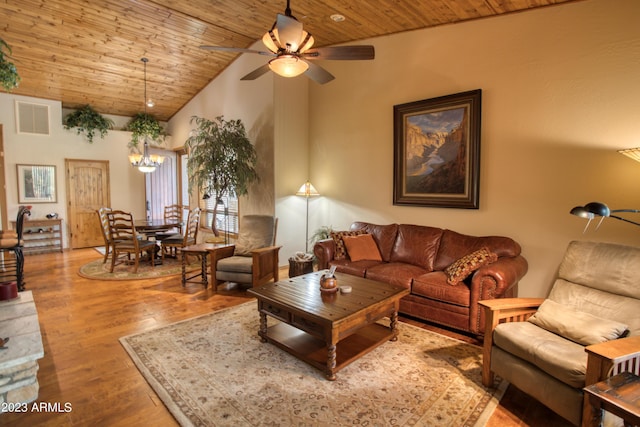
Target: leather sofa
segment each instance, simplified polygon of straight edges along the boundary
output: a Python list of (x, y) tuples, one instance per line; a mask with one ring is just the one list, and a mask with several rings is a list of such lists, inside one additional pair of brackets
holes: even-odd
[[(317, 258), (319, 270), (336, 266), (336, 271), (380, 281), (410, 289), (411, 293), (400, 300), (400, 313), (481, 336), (484, 334), (484, 311), (477, 303), (482, 300), (517, 296), (517, 285), (528, 269), (527, 261), (521, 254), (521, 246), (511, 238), (498, 236), (475, 237), (444, 229), (427, 226), (400, 224), (379, 225), (363, 222), (353, 222), (349, 232), (371, 234), (378, 248), (381, 260), (361, 259), (354, 261), (347, 255), (339, 260), (336, 255), (340, 248), (340, 233), (332, 233), (332, 238), (319, 241), (314, 246), (314, 254)], [(452, 285), (448, 283), (446, 269), (458, 260), (481, 248), (485, 248), (498, 256), (496, 261), (480, 267), (461, 282)]]

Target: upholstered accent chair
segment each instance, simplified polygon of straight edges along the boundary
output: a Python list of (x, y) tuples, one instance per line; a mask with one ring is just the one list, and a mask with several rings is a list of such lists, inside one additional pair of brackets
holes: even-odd
[(279, 280), (278, 265), (278, 257), (281, 246), (275, 246), (277, 227), (277, 217), (263, 215), (247, 215), (241, 218), (239, 229), (239, 235), (235, 245), (229, 245), (217, 248), (211, 251), (212, 281), (216, 286), (225, 282), (232, 282), (246, 284), (256, 287), (269, 282)]
[(155, 267), (155, 263), (156, 241), (144, 240), (137, 234), (132, 214), (119, 210), (113, 210), (107, 213), (109, 225), (109, 230), (112, 247), (112, 260), (109, 272), (113, 272), (115, 265), (125, 262), (129, 263), (132, 254), (134, 257), (134, 273), (138, 271), (139, 262), (143, 252), (147, 252), (152, 266)]
[(495, 373), (575, 425), (598, 425), (599, 414), (592, 411), (583, 393), (583, 388), (621, 372), (629, 371), (638, 374), (640, 365), (640, 248), (607, 243), (575, 241), (569, 244), (550, 292), (546, 299), (532, 298), (510, 298), (482, 301), (486, 316), (484, 341), (482, 381), (486, 387), (493, 386)]
[(184, 234), (176, 234), (161, 240), (162, 252), (162, 258), (164, 259), (167, 249), (175, 257), (177, 253), (177, 250), (196, 243), (200, 222), (200, 208), (195, 208), (189, 211)]

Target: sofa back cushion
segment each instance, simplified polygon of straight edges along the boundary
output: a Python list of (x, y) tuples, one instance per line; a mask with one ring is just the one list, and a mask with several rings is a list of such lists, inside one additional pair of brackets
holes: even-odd
[(498, 236), (483, 236), (479, 237), (461, 234), (450, 230), (444, 230), (440, 242), (434, 264), (434, 271), (443, 270), (448, 266), (457, 260), (473, 252), (485, 247), (491, 252), (501, 257), (514, 257), (520, 255), (521, 251), (520, 245), (512, 239), (508, 237)]
[(398, 228), (397, 236), (390, 259), (391, 262), (401, 262), (419, 266), (424, 268), (430, 272), (434, 270), (434, 261), (440, 242), (443, 230), (439, 228), (425, 226), (401, 224)]
[(350, 226), (350, 231), (363, 230), (367, 233), (372, 235), (378, 247), (383, 261), (389, 262), (391, 254), (396, 238), (398, 230), (398, 224), (379, 225), (363, 222), (355, 222)]
[(555, 302), (598, 317), (617, 321), (629, 325), (629, 336), (640, 336), (640, 280), (637, 275), (640, 270), (640, 248), (607, 243), (575, 241), (570, 243), (560, 266), (557, 278), (548, 297)]

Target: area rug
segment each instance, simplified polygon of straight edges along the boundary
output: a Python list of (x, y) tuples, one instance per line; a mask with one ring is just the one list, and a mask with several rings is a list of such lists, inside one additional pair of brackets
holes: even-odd
[[(179, 423), (183, 426), (337, 426), (353, 425), (374, 426), (480, 426), (485, 424), (502, 395), (504, 388), (486, 389), (481, 385), (481, 348), (400, 322), (398, 341), (386, 343), (338, 372), (336, 381), (328, 381), (321, 372), (269, 343), (262, 343), (257, 335), (259, 320), (256, 303), (250, 302), (241, 305), (139, 334), (123, 337), (120, 341), (140, 371)], [(270, 326), (277, 321), (268, 318)]]
[[(115, 266), (113, 273), (109, 272), (111, 264), (110, 257), (105, 264), (102, 258), (93, 261), (86, 264), (81, 267), (78, 274), (83, 277), (90, 279), (103, 280), (135, 280), (166, 277), (181, 274), (181, 258), (167, 258), (164, 259), (163, 264), (153, 267), (147, 262), (140, 262), (137, 273), (133, 273), (134, 265), (119, 264)], [(190, 263), (187, 267), (187, 271), (193, 271), (201, 268), (200, 260)]]

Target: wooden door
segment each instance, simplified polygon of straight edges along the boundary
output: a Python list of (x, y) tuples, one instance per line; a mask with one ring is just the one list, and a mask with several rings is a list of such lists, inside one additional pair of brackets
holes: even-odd
[(91, 247), (104, 245), (101, 227), (96, 210), (101, 207), (110, 207), (109, 168), (109, 161), (65, 159), (67, 196), (68, 200), (68, 225), (70, 233), (69, 247), (73, 249), (78, 248)]

